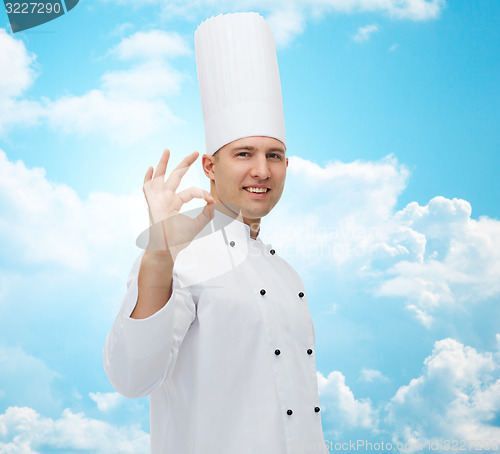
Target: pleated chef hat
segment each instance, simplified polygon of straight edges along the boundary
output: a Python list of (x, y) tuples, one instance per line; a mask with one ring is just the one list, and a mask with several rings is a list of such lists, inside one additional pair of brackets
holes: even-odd
[(274, 40), (271, 30), (262, 16), (257, 13), (233, 13), (209, 18), (200, 24), (195, 33), (195, 47), (197, 70), (205, 125), (206, 153), (213, 154), (224, 145), (240, 138), (252, 136), (266, 136), (278, 139), (286, 146), (284, 117), (280, 79)]

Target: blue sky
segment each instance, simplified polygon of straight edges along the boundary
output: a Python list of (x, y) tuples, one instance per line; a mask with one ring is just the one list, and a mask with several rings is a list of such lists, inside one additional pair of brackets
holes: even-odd
[[(499, 140), (500, 7), (494, 1), (395, 0), (210, 1), (86, 0), (57, 20), (14, 35), (1, 8), (0, 48), (0, 453), (147, 453), (148, 401), (121, 399), (110, 386), (101, 365), (102, 346), (124, 293), (127, 274), (137, 253), (135, 238), (148, 223), (141, 185), (145, 171), (169, 146), (175, 162), (193, 150), (204, 151), (203, 125), (195, 65), (193, 35), (198, 23), (215, 13), (257, 10), (267, 19), (275, 35), (282, 84), (290, 164), (283, 200), (263, 223), (261, 236), (294, 266), (303, 277), (316, 330), (316, 356), (324, 432), (332, 452), (345, 449), (334, 444), (358, 440), (392, 443), (396, 452), (424, 452), (429, 441), (441, 443), (433, 452), (447, 452), (446, 440), (477, 440), (466, 446), (500, 453), (500, 269)], [(197, 162), (183, 184), (209, 187)]]

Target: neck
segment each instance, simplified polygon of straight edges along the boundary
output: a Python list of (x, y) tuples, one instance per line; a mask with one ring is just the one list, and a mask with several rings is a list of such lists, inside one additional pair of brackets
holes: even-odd
[(225, 204), (221, 202), (216, 204), (216, 209), (222, 213), (242, 222), (249, 226), (250, 230), (250, 237), (255, 240), (259, 234), (260, 228), (260, 224), (261, 218), (254, 219), (243, 217), (241, 213), (236, 211), (237, 207), (233, 206), (230, 207), (225, 205)]
[(255, 240), (257, 237), (260, 231), (260, 223), (261, 219), (250, 219), (243, 217), (243, 222), (249, 226), (250, 230), (250, 237)]

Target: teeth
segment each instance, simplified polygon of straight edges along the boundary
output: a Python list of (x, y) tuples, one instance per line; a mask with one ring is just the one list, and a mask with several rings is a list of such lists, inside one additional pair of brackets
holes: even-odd
[(267, 192), (267, 188), (258, 188), (249, 187), (245, 188), (247, 191), (255, 193), (263, 193)]

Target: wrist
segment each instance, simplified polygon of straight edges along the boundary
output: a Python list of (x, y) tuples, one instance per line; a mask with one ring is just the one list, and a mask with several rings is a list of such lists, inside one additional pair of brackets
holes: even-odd
[(143, 261), (160, 263), (164, 265), (169, 263), (173, 264), (172, 254), (170, 250), (166, 248), (159, 250), (155, 250), (147, 249), (144, 254)]

